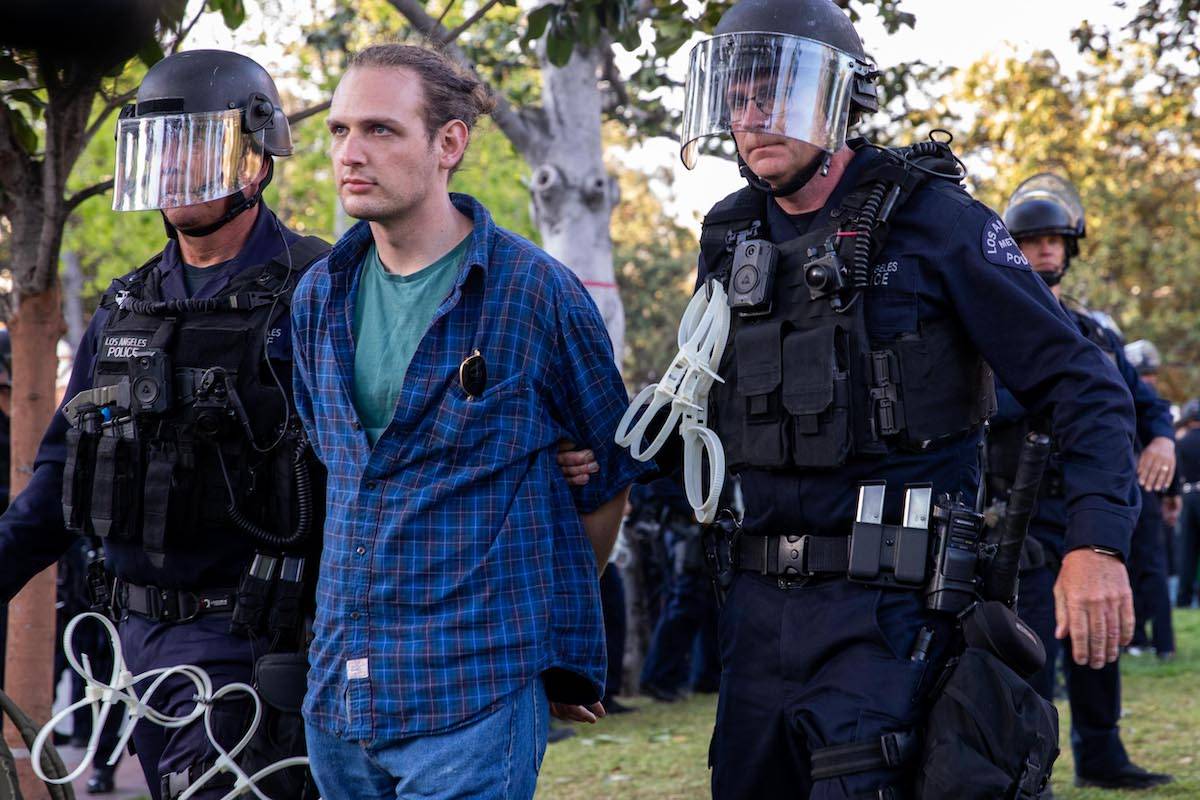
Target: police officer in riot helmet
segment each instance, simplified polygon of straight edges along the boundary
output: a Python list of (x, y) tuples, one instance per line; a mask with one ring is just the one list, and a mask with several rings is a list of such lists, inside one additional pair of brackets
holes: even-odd
[[(154, 65), (119, 118), (113, 208), (118, 211), (160, 210), (169, 237), (162, 251), (111, 284), (78, 349), (64, 401), (45, 434), (30, 483), (0, 520), (0, 598), (10, 597), (81, 535), (102, 542), (106, 560), (88, 567), (94, 606), (113, 614), (131, 673), (191, 663), (209, 673), (215, 689), (233, 682), (253, 683), (265, 701), (261, 732), (237, 761), (249, 772), (304, 751), (303, 726), (296, 711), (305, 682), (304, 627), (321, 528), (324, 474), (306, 442), (291, 402), (289, 297), (301, 274), (329, 245), (287, 230), (261, 200), (276, 158), (292, 154), (289, 126), (272, 79), (260, 65), (240, 54), (210, 49), (173, 54)], [(155, 800), (177, 797), (218, 759), (200, 720), (181, 728), (164, 728), (144, 720), (134, 728), (133, 743)], [(215, 737), (227, 748), (249, 729), (248, 708), (220, 701), (211, 714)], [(194, 684), (182, 679), (161, 686), (152, 702), (163, 713), (183, 717), (196, 706)], [(290, 769), (260, 784), (269, 795), (316, 796), (304, 769)], [(228, 771), (205, 784), (193, 797), (221, 797), (233, 787)]]
[[(1103, 368), (1121, 379), (1132, 396), (1136, 427), (1132, 448), (1137, 454), (1137, 473), (1141, 489), (1141, 511), (1128, 548), (1105, 546), (1100, 550), (1126, 561), (1132, 577), (1139, 618), (1151, 613), (1155, 619), (1155, 636), (1165, 650), (1173, 651), (1165, 559), (1165, 542), (1159, 495), (1172, 484), (1175, 462), (1175, 440), (1169, 404), (1158, 395), (1144, 374), (1156, 370), (1157, 351), (1145, 340), (1133, 349), (1141, 368), (1132, 363), (1110, 317), (1087, 310), (1074, 301), (1062, 304), (1065, 315), (1106, 357)], [(1149, 772), (1131, 762), (1120, 737), (1120, 671), (1115, 661), (1092, 670), (1070, 658), (1063, 664), (1070, 708), (1077, 785), (1117, 789), (1143, 789), (1170, 782), (1171, 776)], [(1043, 668), (1030, 681), (1048, 701), (1054, 697), (1061, 627), (1055, 623), (1055, 579), (1070, 541), (1067, 472), (1060, 458), (1052, 458), (1043, 479), (1038, 505), (1031, 524), (1021, 582), (1020, 614), (1043, 641), (1048, 657)], [(1069, 181), (1051, 173), (1040, 173), (1024, 181), (1012, 195), (1004, 214), (1005, 224), (1055, 298), (1063, 296), (1061, 283), (1086, 234), (1084, 210), (1077, 191)], [(1014, 477), (1012, 466), (1023, 436), (1032, 427), (1055, 433), (1053, 423), (1025, 409), (1001, 384), (998, 388), (1000, 410), (988, 435), (988, 484), (993, 500), (1002, 500)]]
[(1159, 372), (1162, 366), (1162, 357), (1154, 343), (1146, 339), (1139, 339), (1125, 345), (1125, 357), (1135, 369), (1143, 381), (1156, 390)]
[[(890, 150), (846, 136), (850, 124), (876, 109), (875, 72), (850, 21), (830, 0), (742, 0), (725, 13), (712, 36), (691, 51), (681, 155), (688, 168), (706, 148), (734, 145), (748, 186), (716, 204), (703, 221), (698, 285), (713, 298), (728, 296), (730, 329), (706, 412), (730, 472), (739, 475), (745, 515), (714, 558), (726, 596), (720, 623), (723, 674), (711, 757), (715, 798), (903, 797), (921, 780), (923, 797), (959, 797), (962, 785), (1026, 786), (1033, 797), (1044, 788), (1057, 744), (1013, 740), (1008, 750), (1021, 765), (993, 765), (941, 778), (921, 767), (921, 739), (940, 669), (960, 646), (955, 616), (978, 599), (982, 525), (975, 508), (982, 423), (994, 409), (992, 367), (1023, 401), (1054, 419), (1059, 448), (1070, 455), (1073, 509), (1060, 587), (1062, 621), (1075, 635), (1077, 659), (1103, 666), (1133, 627), (1127, 580), (1120, 559), (1091, 550), (1092, 544), (1125, 549), (1137, 509), (1126, 390), (1104, 365), (1103, 356), (1070, 326), (995, 213), (971, 198), (961, 186), (961, 167), (944, 138)], [(1049, 348), (1069, 355), (1077, 369), (1039, 359)]]

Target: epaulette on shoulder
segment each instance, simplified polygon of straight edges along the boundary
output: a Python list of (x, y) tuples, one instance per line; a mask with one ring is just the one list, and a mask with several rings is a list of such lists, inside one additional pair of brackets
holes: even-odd
[(161, 250), (135, 270), (113, 280), (109, 287), (101, 297), (100, 305), (103, 309), (117, 306), (117, 296), (122, 293), (127, 293), (134, 290), (146, 282), (146, 278), (160, 263), (163, 255)]

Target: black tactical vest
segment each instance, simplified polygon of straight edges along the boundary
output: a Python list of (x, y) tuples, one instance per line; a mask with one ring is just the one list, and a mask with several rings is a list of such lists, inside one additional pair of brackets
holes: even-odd
[(291, 294), (306, 266), (329, 249), (327, 244), (313, 236), (293, 242), (289, 250), (262, 266), (244, 268), (214, 299), (164, 300), (157, 257), (128, 278), (116, 282), (100, 303), (109, 313), (99, 337), (91, 389), (69, 404), (68, 456), (64, 476), (64, 510), (68, 527), (104, 538), (140, 544), (157, 567), (174, 544), (195, 541), (215, 529), (242, 529), (259, 546), (284, 550), (298, 543), (313, 525), (314, 502), (307, 445), (291, 403), (291, 366), (267, 359), (268, 345), (290, 307)]
[[(806, 235), (780, 244), (770, 313), (732, 314), (729, 340), (718, 372), (725, 383), (715, 383), (710, 394), (709, 420), (722, 440), (729, 468), (835, 468), (851, 457), (883, 456), (893, 447), (923, 449), (941, 439), (973, 429), (995, 411), (993, 375), (956, 320), (922, 323), (917, 333), (877, 342), (868, 335), (864, 311), (865, 293), (859, 288), (839, 310), (826, 298), (813, 299), (804, 273), (816, 257), (837, 251), (845, 264), (861, 263), (878, 255), (886, 241), (888, 217), (926, 180), (937, 179), (887, 154), (865, 169), (857, 185), (836, 208), (823, 208)], [(747, 187), (718, 204), (704, 220), (700, 245), (710, 276), (728, 286), (736, 245), (767, 230), (766, 195)], [(920, 163), (920, 151), (905, 156)], [(944, 170), (946, 161), (928, 159)]]

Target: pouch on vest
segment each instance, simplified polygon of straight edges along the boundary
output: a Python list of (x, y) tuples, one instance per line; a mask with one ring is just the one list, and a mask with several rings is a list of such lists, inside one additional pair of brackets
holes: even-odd
[(94, 471), (96, 467), (96, 450), (100, 438), (99, 434), (85, 432), (79, 428), (71, 427), (66, 434), (67, 456), (64, 466), (63, 483), (63, 498), (64, 522), (68, 529), (89, 532), (91, 492)]
[(1042, 796), (1049, 783), (1052, 766), (1058, 754), (1058, 720), (1056, 708), (1042, 698), (1024, 679), (990, 652), (971, 646), (949, 665), (927, 721), (922, 765), (918, 778), (916, 796), (925, 800), (1034, 800)]
[(907, 336), (890, 341), (887, 346), (895, 352), (899, 363), (905, 425), (903, 436), (908, 443), (922, 444), (962, 431), (964, 421), (973, 427), (996, 411), (994, 383), (990, 369), (976, 354), (970, 342), (949, 320), (923, 325), (920, 337)]
[(95, 534), (101, 538), (111, 538), (121, 541), (133, 541), (140, 535), (140, 522), (142, 474), (139, 441), (115, 436), (101, 436), (96, 451), (96, 463), (91, 498), (91, 516)]
[(787, 367), (783, 380), (783, 406), (789, 414), (793, 445), (793, 465), (801, 467), (833, 467), (843, 464), (850, 450), (850, 375), (844, 368), (847, 360), (844, 330), (839, 326), (824, 326), (814, 330), (790, 332), (783, 341), (783, 359)]
[(756, 467), (781, 467), (789, 464), (788, 432), (784, 421), (779, 389), (782, 378), (782, 320), (770, 320), (756, 324), (744, 324), (737, 329), (734, 340), (737, 362), (737, 388), (745, 403), (741, 413), (743, 437), (741, 445), (746, 462)]

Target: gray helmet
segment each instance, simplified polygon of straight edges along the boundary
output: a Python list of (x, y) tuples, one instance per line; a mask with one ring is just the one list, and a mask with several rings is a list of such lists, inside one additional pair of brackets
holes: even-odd
[[(773, 33), (790, 35), (823, 43), (843, 52), (864, 63), (868, 61), (861, 39), (846, 13), (829, 0), (741, 0), (723, 14), (714, 30), (714, 35), (741, 33)], [(873, 75), (862, 75), (855, 79), (851, 96), (852, 108), (871, 113), (878, 110), (878, 99)]]
[(242, 109), (245, 132), (263, 132), (265, 153), (275, 156), (291, 156), (293, 149), (289, 125), (273, 80), (264, 68), (252, 59), (235, 52), (218, 50), (195, 50), (177, 53), (163, 59), (150, 68), (139, 87), (136, 103), (126, 107), (121, 117), (140, 117), (159, 114), (192, 114)]
[(1153, 343), (1144, 339), (1140, 339), (1125, 345), (1124, 351), (1127, 359), (1140, 375), (1152, 375), (1157, 374), (1161, 367), (1162, 361), (1160, 353)]

